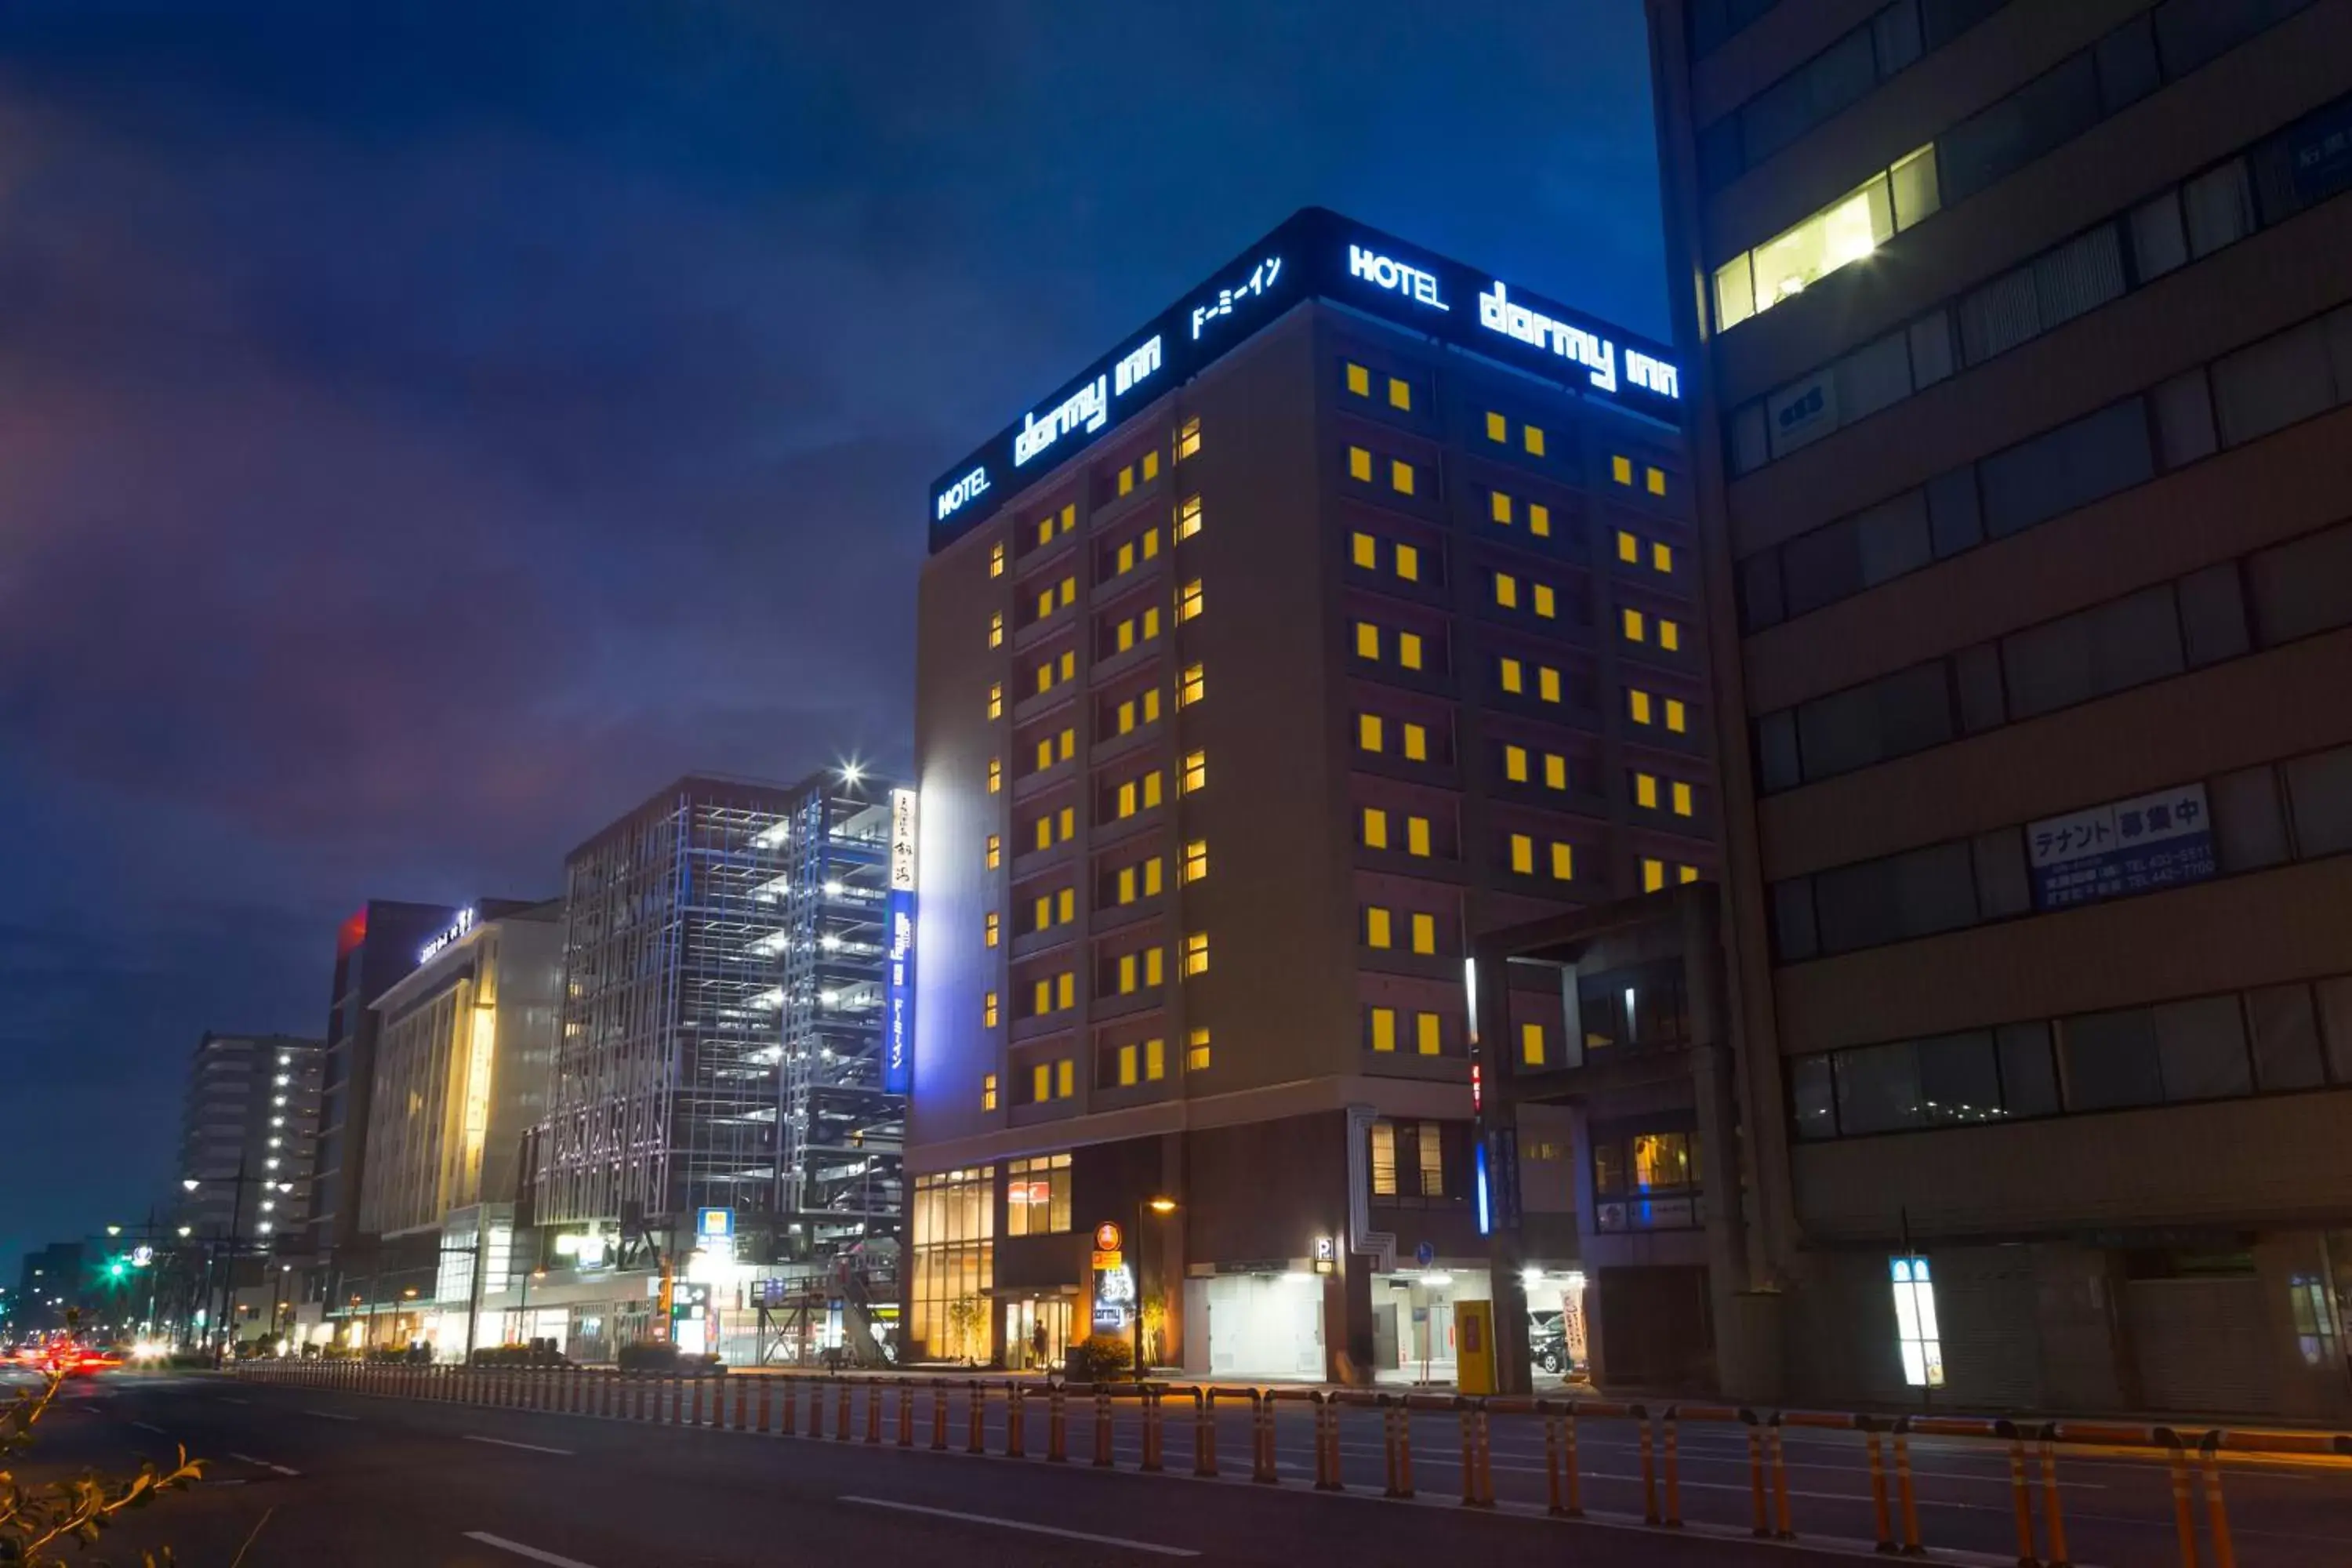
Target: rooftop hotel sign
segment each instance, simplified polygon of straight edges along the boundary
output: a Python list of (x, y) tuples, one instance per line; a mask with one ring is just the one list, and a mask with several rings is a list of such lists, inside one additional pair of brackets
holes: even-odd
[(1128, 337), (933, 483), (930, 492), (930, 547), (943, 549), (1027, 483), (1101, 438), (1132, 414), (1190, 378), (1304, 298), (1332, 300), (1650, 417), (1680, 424), (1682, 391), (1670, 351), (1499, 279), (1320, 208), (1306, 208), (1213, 275), (1211, 280)]

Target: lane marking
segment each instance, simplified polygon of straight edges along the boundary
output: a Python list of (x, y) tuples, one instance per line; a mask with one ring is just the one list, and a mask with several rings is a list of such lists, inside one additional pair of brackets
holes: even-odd
[(142, 1429), (160, 1435), (166, 1435), (163, 1428), (145, 1422), (132, 1421), (131, 1425)]
[(297, 1477), (301, 1473), (292, 1468), (242, 1453), (231, 1453), (227, 1456), (232, 1459), (263, 1468), (289, 1477)]
[(249, 1405), (254, 1402), (249, 1399), (238, 1398), (227, 1396), (218, 1396), (221, 1402), (242, 1405)]
[(960, 1521), (990, 1525), (1026, 1532), (1171, 1557), (1189, 1558), (1201, 1556), (1197, 1551), (1126, 1538), (1087, 1532), (1010, 1519), (861, 1496), (845, 1495), (838, 1501)]
[(475, 1435), (463, 1435), (463, 1440), (563, 1457), (574, 1457), (574, 1451), (533, 1444)]
[(533, 1561), (551, 1565), (555, 1568), (592, 1568), (588, 1564), (578, 1560), (539, 1549), (485, 1531), (473, 1531), (464, 1532), (465, 1538), (494, 1547)]
[(316, 1417), (349, 1423), (356, 1423), (359, 1418), (352, 1415), (315, 1409), (305, 1409), (301, 1413)]

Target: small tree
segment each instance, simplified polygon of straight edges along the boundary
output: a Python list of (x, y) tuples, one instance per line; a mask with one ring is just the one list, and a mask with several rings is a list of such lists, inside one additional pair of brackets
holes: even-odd
[(1158, 1364), (1164, 1359), (1163, 1338), (1169, 1316), (1169, 1300), (1165, 1290), (1160, 1290), (1146, 1299), (1139, 1305), (1145, 1365)]
[[(123, 1511), (147, 1506), (164, 1490), (183, 1490), (200, 1476), (202, 1461), (190, 1460), (181, 1448), (173, 1469), (161, 1473), (151, 1462), (127, 1479), (89, 1474), (34, 1486), (21, 1486), (8, 1466), (34, 1446), (34, 1428), (48, 1410), (64, 1383), (63, 1373), (52, 1373), (38, 1388), (24, 1390), (0, 1414), (0, 1562), (29, 1568), (68, 1568), (68, 1560), (55, 1550), (70, 1542), (78, 1548), (75, 1562), (89, 1562), (80, 1555)], [(145, 1568), (159, 1568), (173, 1562), (169, 1549), (141, 1553)]]
[(947, 1309), (948, 1320), (963, 1359), (969, 1363), (976, 1360), (974, 1345), (986, 1315), (986, 1305), (978, 1295), (967, 1294), (950, 1302)]

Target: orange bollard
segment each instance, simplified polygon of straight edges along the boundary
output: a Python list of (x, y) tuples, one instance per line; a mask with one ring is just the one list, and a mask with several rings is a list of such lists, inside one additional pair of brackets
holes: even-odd
[(1896, 1417), (1892, 1440), (1902, 1540), (1901, 1551), (1904, 1555), (1917, 1556), (1926, 1554), (1920, 1536), (1916, 1499), (1908, 1449), (1909, 1416)]
[(1761, 1429), (1752, 1410), (1743, 1408), (1738, 1415), (1747, 1426), (1748, 1450), (1750, 1478), (1752, 1525), (1751, 1535), (1759, 1539), (1769, 1539), (1771, 1531), (1768, 1510), (1763, 1464)]
[(2002, 1421), (1996, 1424), (1996, 1432), (2010, 1441), (2009, 1457), (2018, 1549), (2018, 1568), (2041, 1568), (2035, 1553), (2029, 1485), (2027, 1481), (2022, 1435), (2011, 1422)]
[(1572, 1397), (1568, 1403), (1562, 1426), (1563, 1465), (1565, 1488), (1565, 1517), (1582, 1518), (1576, 1401)]
[(1218, 1474), (1217, 1436), (1214, 1421), (1213, 1394), (1210, 1391), (1195, 1388), (1193, 1392), (1195, 1405), (1194, 1436), (1196, 1476), (1213, 1478)]
[(1252, 1393), (1253, 1482), (1256, 1484), (1278, 1484), (1279, 1477), (1276, 1460), (1275, 1423), (1276, 1406), (1270, 1392), (1255, 1389)]
[(879, 1384), (870, 1380), (865, 1384), (866, 1397), (865, 1442), (870, 1445), (878, 1445), (882, 1440), (881, 1415), (882, 1409), (882, 1391)]
[(2064, 1530), (2061, 1500), (2056, 1475), (2056, 1426), (2052, 1424), (2043, 1426), (2039, 1445), (2043, 1487), (2047, 1543), (2046, 1568), (2072, 1568)]
[(741, 1431), (749, 1428), (751, 1385), (749, 1380), (740, 1379), (733, 1380), (736, 1394), (733, 1425), (733, 1430)]
[(971, 1455), (985, 1456), (984, 1428), (986, 1396), (985, 1387), (978, 1379), (971, 1380), (968, 1416), (967, 1452)]
[(1790, 1511), (1781, 1416), (1777, 1411), (1769, 1422), (1767, 1442), (1773, 1479), (1776, 1513), (1775, 1539), (1795, 1540)]
[(1859, 1416), (1856, 1421), (1865, 1434), (1875, 1537), (1875, 1551), (1890, 1554), (1895, 1550), (1890, 1520), (1889, 1502), (1882, 1444), (1879, 1433), (1869, 1416)]
[(772, 1434), (773, 1430), (773, 1408), (772, 1398), (775, 1381), (772, 1377), (762, 1377), (760, 1381), (757, 1430), (763, 1435)]
[(837, 1393), (835, 1405), (835, 1441), (850, 1441), (853, 1391), (852, 1385), (845, 1379), (836, 1380)]
[(1661, 1520), (1658, 1503), (1651, 1420), (1644, 1405), (1633, 1405), (1629, 1413), (1639, 1421), (1639, 1462), (1643, 1484), (1644, 1523), (1657, 1526)]
[(2179, 1553), (2179, 1568), (2198, 1568), (2197, 1531), (2193, 1507), (2192, 1489), (2184, 1447), (2178, 1434), (2168, 1428), (2158, 1427), (2153, 1435), (2167, 1448), (2174, 1520)]
[(1093, 1463), (1097, 1468), (1108, 1468), (1114, 1464), (1112, 1401), (1107, 1389), (1097, 1384), (1094, 1393), (1095, 1409)]
[(798, 1379), (787, 1376), (782, 1382), (782, 1434), (788, 1436), (796, 1435), (798, 1428)]
[(1412, 1459), (1412, 1427), (1409, 1400), (1401, 1400), (1395, 1411), (1397, 1419), (1395, 1454), (1396, 1484), (1391, 1495), (1409, 1499), (1415, 1495)]
[(1313, 1396), (1313, 1405), (1317, 1466), (1316, 1489), (1325, 1490), (1344, 1490), (1337, 1436), (1338, 1406), (1330, 1394), (1317, 1390)]
[(1662, 1420), (1664, 1511), (1662, 1522), (1664, 1527), (1679, 1529), (1682, 1525), (1679, 1506), (1677, 1411), (1671, 1405), (1663, 1414)]
[(948, 1448), (949, 1386), (945, 1380), (935, 1380), (933, 1384), (931, 1450), (943, 1452)]
[(1018, 1458), (1025, 1457), (1025, 1435), (1024, 1390), (1018, 1382), (1006, 1384), (1007, 1406), (1007, 1418), (1005, 1457)]
[(1063, 1384), (1057, 1382), (1048, 1384), (1048, 1462), (1066, 1462), (1067, 1458), (1066, 1394)]
[(699, 1428), (703, 1424), (704, 1387), (705, 1380), (698, 1377), (693, 1384), (691, 1409), (688, 1424)]
[(902, 1448), (911, 1448), (914, 1443), (913, 1426), (913, 1385), (903, 1380), (897, 1385), (897, 1446)]
[(2233, 1542), (2227, 1519), (2218, 1458), (2222, 1434), (2218, 1429), (2208, 1432), (2200, 1446), (2206, 1484), (2207, 1522), (2211, 1541), (2214, 1568), (2236, 1568)]
[(1162, 1468), (1162, 1429), (1161, 1390), (1146, 1386), (1142, 1392), (1144, 1401), (1140, 1469), (1145, 1472), (1160, 1472)]

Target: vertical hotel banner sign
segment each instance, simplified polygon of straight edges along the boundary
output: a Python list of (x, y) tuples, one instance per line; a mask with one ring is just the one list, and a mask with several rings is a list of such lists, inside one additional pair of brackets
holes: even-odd
[(890, 834), (887, 912), (887, 938), (883, 1089), (891, 1094), (907, 1094), (910, 1089), (915, 984), (916, 872), (919, 824), (919, 796), (912, 789), (893, 789), (890, 798)]

